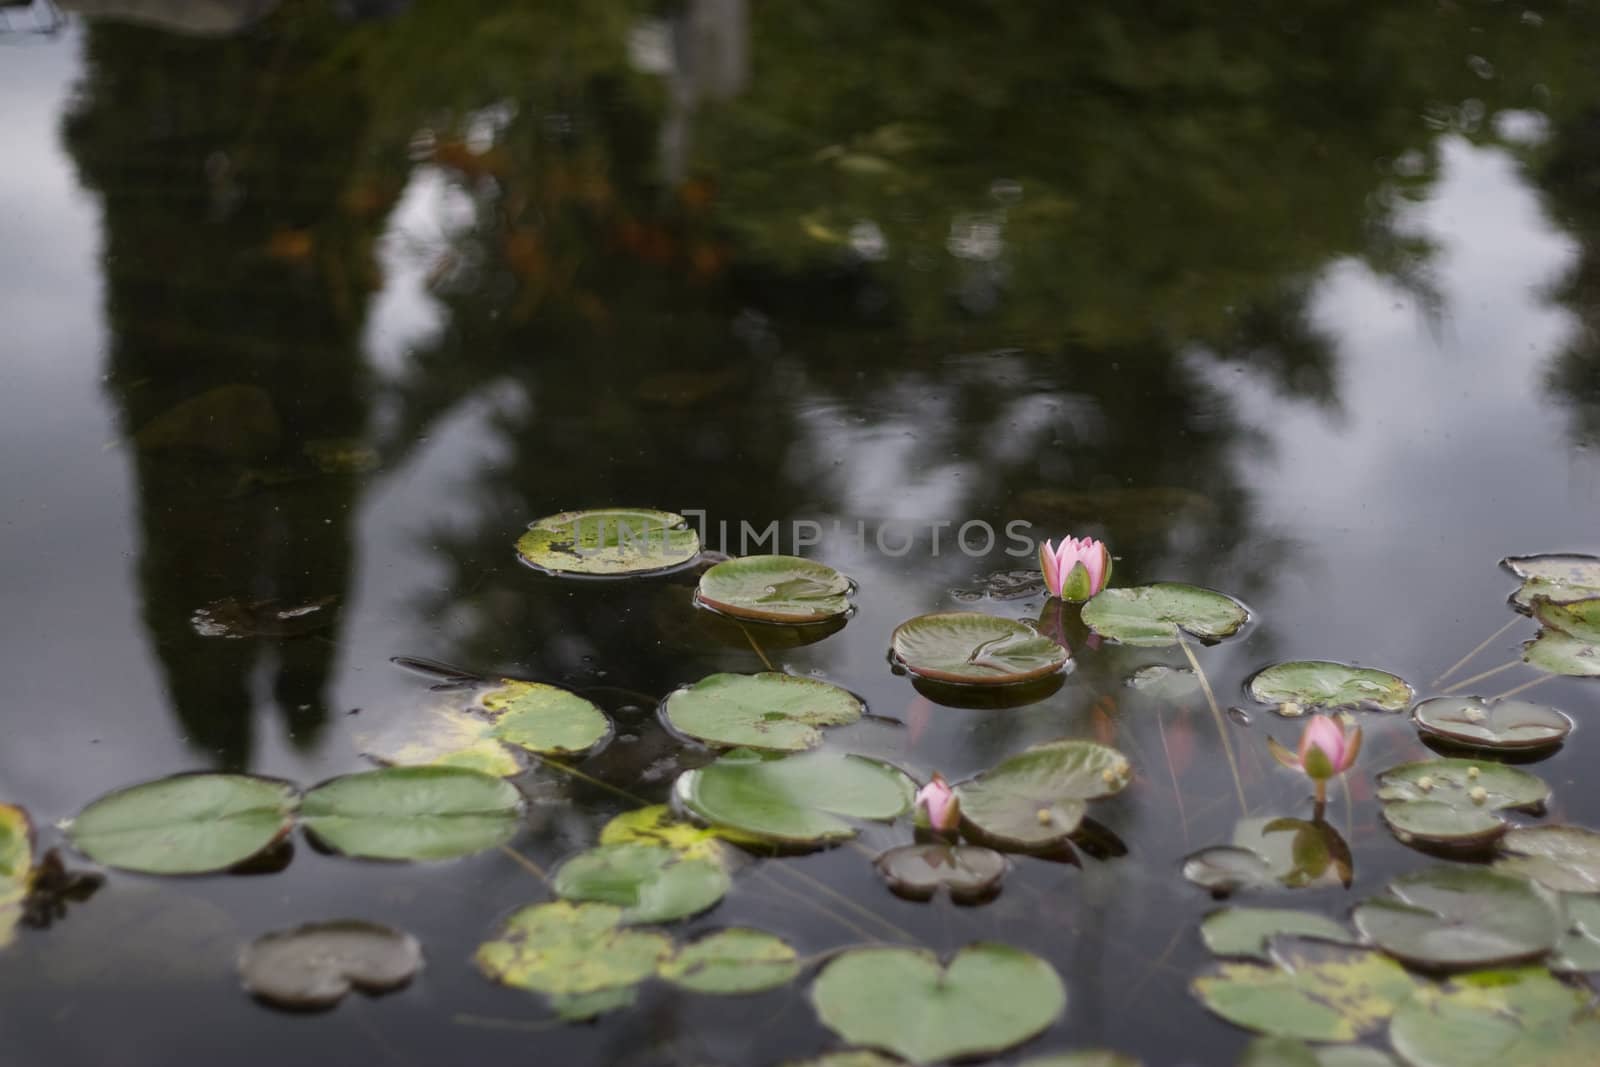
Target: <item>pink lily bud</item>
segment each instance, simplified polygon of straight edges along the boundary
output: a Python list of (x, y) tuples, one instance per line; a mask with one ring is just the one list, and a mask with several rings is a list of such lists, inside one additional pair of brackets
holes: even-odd
[(1275, 740), (1269, 737), (1268, 744), (1274, 758), (1282, 765), (1303, 772), (1316, 783), (1319, 801), (1324, 794), (1326, 782), (1348, 770), (1354, 763), (1361, 748), (1362, 732), (1359, 726), (1346, 735), (1344, 726), (1329, 716), (1318, 714), (1308, 720), (1303, 730), (1297, 753), (1291, 753)]
[(1111, 556), (1105, 544), (1094, 539), (1065, 537), (1057, 547), (1047, 540), (1039, 546), (1039, 559), (1047, 590), (1053, 596), (1073, 602), (1086, 601), (1101, 592), (1109, 581), (1112, 568)]
[(930, 782), (919, 790), (915, 798), (915, 807), (924, 811), (930, 828), (939, 832), (949, 832), (956, 829), (960, 822), (960, 808), (959, 799), (940, 774), (935, 773)]

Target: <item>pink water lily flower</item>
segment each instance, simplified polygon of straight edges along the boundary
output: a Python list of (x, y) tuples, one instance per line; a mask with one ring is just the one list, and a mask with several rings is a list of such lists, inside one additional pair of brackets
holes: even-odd
[(1313, 716), (1304, 727), (1297, 753), (1291, 753), (1274, 739), (1268, 738), (1269, 749), (1280, 764), (1305, 774), (1315, 782), (1318, 803), (1325, 801), (1326, 781), (1347, 771), (1355, 762), (1362, 744), (1362, 731), (1358, 726), (1347, 735), (1343, 724), (1328, 716), (1319, 714)]
[(929, 826), (937, 832), (946, 833), (956, 830), (960, 822), (960, 806), (958, 797), (940, 774), (935, 773), (930, 782), (921, 788), (915, 796), (915, 807), (925, 813)]
[(1109, 550), (1102, 542), (1089, 538), (1064, 537), (1058, 548), (1047, 540), (1039, 546), (1039, 559), (1046, 586), (1051, 595), (1073, 602), (1087, 601), (1104, 589), (1111, 575), (1112, 562)]

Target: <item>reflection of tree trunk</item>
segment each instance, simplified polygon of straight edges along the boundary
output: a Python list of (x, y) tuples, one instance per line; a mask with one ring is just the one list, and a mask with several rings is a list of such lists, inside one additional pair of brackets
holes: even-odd
[(737, 96), (746, 87), (749, 76), (749, 24), (746, 0), (691, 0), (684, 11), (672, 20), (673, 63), (669, 79), (670, 106), (661, 131), (661, 154), (663, 179), (672, 186), (686, 178), (693, 114), (701, 100), (726, 100)]
[[(65, 135), (85, 184), (103, 196), (110, 392), (130, 436), (187, 402), (201, 417), (169, 418), (160, 433), (143, 433), (135, 457), (143, 618), (183, 730), (192, 744), (231, 766), (248, 762), (255, 672), (262, 671), (297, 743), (310, 741), (326, 714), (324, 693), (336, 648), (328, 633), (291, 640), (203, 637), (190, 624), (194, 610), (223, 597), (296, 603), (344, 593), (352, 566), (351, 528), (359, 491), (355, 477), (320, 475), (304, 453), (308, 441), (362, 435), (367, 417), (365, 374), (359, 343), (372, 236), (381, 211), (349, 212), (367, 107), (353, 72), (326, 64), (314, 25), (286, 22), (247, 39), (187, 40), (128, 25), (96, 24), (87, 35), (84, 101), (68, 120)], [(206, 402), (231, 398), (206, 422)], [(185, 418), (205, 431), (187, 434)]]

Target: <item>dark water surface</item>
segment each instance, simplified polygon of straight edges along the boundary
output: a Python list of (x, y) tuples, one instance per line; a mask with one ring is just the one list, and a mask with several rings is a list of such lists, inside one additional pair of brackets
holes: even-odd
[[(905, 937), (944, 952), (983, 938), (1044, 954), (1068, 982), (1068, 1014), (1026, 1053), (1108, 1045), (1158, 1066), (1232, 1064), (1246, 1036), (1208, 1017), (1184, 987), (1206, 959), (1194, 927), (1213, 902), (1177, 875), (1187, 850), (1227, 840), (1239, 810), (1209, 713), (1137, 695), (1122, 679), (1176, 652), (1079, 648), (1077, 671), (1047, 700), (1008, 712), (930, 704), (884, 663), (889, 630), (910, 615), (969, 604), (957, 591), (1029, 560), (952, 551), (951, 531), (969, 521), (1106, 537), (1120, 584), (1179, 579), (1233, 592), (1257, 613), (1246, 636), (1200, 653), (1225, 704), (1261, 665), (1296, 656), (1358, 661), (1428, 682), (1507, 618), (1504, 554), (1600, 550), (1600, 18), (1590, 4), (914, 4), (447, 0), (264, 3), (129, 3), (169, 24), (54, 18), (44, 6), (0, 8), (0, 584), (1, 800), (25, 805), (45, 830), (106, 790), (185, 769), (244, 768), (309, 784), (362, 766), (361, 737), (428, 704), (426, 682), (389, 665), (400, 653), (577, 688), (616, 714), (622, 735), (583, 770), (658, 801), (683, 754), (654, 722), (654, 701), (680, 683), (761, 663), (689, 605), (692, 575), (613, 583), (557, 581), (519, 565), (510, 545), (533, 517), (607, 503), (701, 510), (737, 554), (740, 523), (822, 533), (805, 551), (857, 579), (859, 611), (839, 634), (772, 659), (858, 691), (878, 717), (838, 733), (837, 744), (955, 779), (1051, 736), (1100, 737), (1134, 760), (1136, 784), (1092, 813), (1128, 850), (1075, 865), (1021, 858), (998, 901), (972, 910), (891, 897), (859, 848), (750, 864), (726, 902), (676, 933), (754, 924), (811, 951)], [(163, 880), (113, 872), (98, 895), (0, 955), (0, 1063), (88, 1065), (442, 1063), (772, 1064), (835, 1047), (797, 985), (737, 1002), (649, 987), (635, 1008), (565, 1026), (536, 998), (489, 984), (469, 960), (503, 915), (546, 890), (502, 853), (422, 867), (324, 857), (299, 841), (288, 869), (269, 875)], [(239, 944), (268, 929), (347, 914), (399, 924), (422, 939), (429, 966), (408, 992), (311, 1017), (277, 1015), (238, 992), (231, 962)], [(583, 847), (625, 801), (540, 769), (521, 780), (534, 802), (516, 848), (548, 868)], [(1331, 811), (1355, 850), (1356, 884), (1270, 899), (1339, 912), (1421, 860), (1382, 830), (1364, 773)], [(1532, 691), (1580, 720), (1571, 744), (1537, 769), (1557, 790), (1550, 821), (1600, 822), (1592, 686), (1555, 679)], [(336, 625), (297, 639), (222, 639), (195, 632), (195, 610), (225, 598), (338, 601)], [(1308, 815), (1304, 786), (1266, 759), (1265, 739), (1296, 731), (1260, 710), (1230, 727), (1253, 814)], [(228, 385), (235, 399), (179, 448), (146, 428), (182, 402)], [(1370, 722), (1366, 772), (1424, 751), (1398, 716)], [(1514, 657), (1524, 623), (1474, 662), (1483, 669)], [(972, 606), (1034, 619), (1038, 596)], [(1519, 666), (1482, 683), (1488, 696), (1538, 676)], [(905, 825), (868, 830), (867, 851), (907, 839)]]

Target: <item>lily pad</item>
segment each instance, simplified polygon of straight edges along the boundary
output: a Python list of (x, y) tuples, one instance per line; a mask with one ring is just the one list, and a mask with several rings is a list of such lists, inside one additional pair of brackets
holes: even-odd
[(1600, 677), (1600, 645), (1581, 640), (1555, 630), (1547, 629), (1541, 631), (1534, 639), (1524, 644), (1523, 660), (1531, 666), (1553, 674), (1577, 677)]
[(1542, 596), (1558, 603), (1600, 596), (1600, 557), (1576, 554), (1546, 554), (1505, 558), (1501, 564), (1524, 581), (1522, 585), (1513, 595), (1512, 604), (1526, 612), (1531, 612), (1533, 599)]
[(1309, 1041), (1347, 1042), (1357, 1040), (1381, 1026), (1413, 993), (1417, 985), (1402, 967), (1382, 954), (1369, 949), (1300, 938), (1276, 938), (1271, 945), (1272, 964), (1222, 963), (1213, 972), (1195, 979), (1190, 988), (1208, 1009), (1230, 1022), (1257, 1033)]
[(1297, 889), (1332, 884), (1349, 885), (1353, 875), (1353, 863), (1348, 845), (1330, 823), (1283, 817), (1259, 817), (1240, 820), (1235, 827), (1232, 844), (1201, 849), (1186, 858), (1183, 869), (1184, 877), (1220, 896), (1242, 889), (1286, 888)]
[(1550, 895), (1525, 879), (1479, 867), (1437, 866), (1394, 879), (1384, 896), (1369, 899), (1356, 907), (1351, 916), (1362, 936), (1399, 960), (1421, 967), (1448, 969), (1497, 966), (1544, 957), (1555, 947), (1563, 932), (1562, 918)]
[(1490, 750), (1520, 750), (1545, 748), (1560, 744), (1574, 727), (1571, 719), (1556, 709), (1520, 700), (1486, 701), (1476, 697), (1441, 697), (1417, 703), (1412, 713), (1414, 723), (1421, 732), (1461, 746)]
[(1567, 1067), (1600, 1063), (1600, 1017), (1589, 1003), (1589, 991), (1566, 986), (1537, 967), (1513, 971), (1494, 971), (1460, 976), (1441, 989), (1423, 989), (1397, 1013), (1390, 1028), (1390, 1040), (1407, 1064), (1417, 1067)]
[(1176, 668), (1161, 664), (1151, 664), (1140, 668), (1127, 678), (1126, 684), (1137, 691), (1153, 698), (1171, 701), (1179, 701), (1199, 694), (1201, 689), (1198, 677), (1192, 670), (1185, 668)]
[(792, 980), (801, 971), (798, 957), (793, 947), (771, 934), (751, 929), (734, 928), (716, 932), (684, 946), (659, 966), (660, 977), (673, 984), (699, 993), (726, 995), (755, 993), (778, 987)]
[(861, 700), (847, 690), (818, 680), (776, 672), (749, 675), (718, 673), (669, 695), (661, 705), (661, 715), (669, 727), (680, 734), (716, 746), (754, 748), (781, 751), (797, 751), (815, 747), (822, 739), (821, 727), (857, 722), (864, 710)]
[(1031, 1058), (1023, 1062), (1019, 1067), (1141, 1067), (1140, 1061), (1128, 1056), (1108, 1050), (1082, 1050), (1082, 1051)]
[(1320, 914), (1289, 909), (1229, 907), (1213, 911), (1201, 922), (1200, 933), (1205, 945), (1214, 955), (1251, 958), (1269, 962), (1268, 947), (1272, 938), (1282, 935), (1310, 937), (1333, 942), (1349, 942), (1353, 937), (1340, 923)]
[(876, 869), (896, 894), (915, 900), (929, 900), (943, 888), (958, 902), (980, 901), (996, 893), (1009, 865), (1003, 855), (988, 848), (930, 843), (899, 846), (882, 853), (875, 862)]
[(245, 991), (280, 1008), (317, 1009), (335, 1006), (352, 988), (375, 994), (399, 989), (408, 983), (423, 964), (421, 947), (411, 935), (379, 924), (352, 920), (308, 924), (289, 930), (265, 934), (248, 945), (240, 954), (238, 968)]
[(898, 626), (890, 639), (893, 660), (913, 675), (947, 683), (969, 685), (1001, 685), (1025, 682), (1059, 672), (1069, 661), (1069, 653), (1059, 645), (1021, 622), (976, 612), (950, 612), (918, 616)]
[(1538, 598), (1533, 601), (1532, 609), (1534, 617), (1544, 626), (1587, 644), (1600, 644), (1600, 596), (1564, 602), (1559, 602), (1546, 598)]
[(699, 534), (678, 514), (645, 509), (611, 508), (561, 513), (536, 520), (515, 545), (524, 562), (547, 573), (615, 577), (655, 573), (673, 569), (694, 559), (700, 552)]
[(612, 724), (605, 714), (592, 703), (564, 689), (540, 683), (505, 679), (501, 685), (482, 694), (479, 701), (494, 723), (490, 736), (534, 753), (558, 755), (586, 752), (611, 736)]
[(393, 860), (436, 860), (465, 856), (509, 841), (520, 824), (522, 806), (519, 792), (504, 780), (466, 768), (437, 766), (387, 768), (335, 778), (308, 792), (302, 800), (301, 815), (304, 826), (318, 841), (334, 851), (362, 858)]
[(1548, 965), (1555, 973), (1591, 973), (1600, 971), (1600, 895), (1563, 894), (1562, 905), (1566, 929)]
[(796, 624), (813, 623), (848, 613), (851, 581), (832, 567), (796, 556), (768, 555), (732, 559), (712, 565), (701, 577), (695, 596), (700, 603), (722, 614), (759, 621)]
[(624, 910), (609, 904), (555, 902), (524, 907), (509, 917), (498, 938), (480, 945), (474, 959), (486, 976), (507, 985), (560, 997), (584, 997), (629, 988), (651, 976), (672, 953), (672, 940), (659, 932), (639, 930), (623, 925)]
[(278, 780), (238, 774), (182, 774), (119, 790), (90, 803), (69, 825), (66, 832), (76, 848), (102, 865), (149, 874), (194, 874), (220, 871), (247, 861), (283, 839), (292, 830), (296, 797), (294, 785)]
[(915, 1063), (997, 1054), (1040, 1033), (1058, 1018), (1066, 1003), (1066, 989), (1049, 963), (1022, 950), (1001, 944), (981, 943), (962, 948), (944, 968), (932, 953), (908, 948), (865, 948), (846, 952), (829, 963), (817, 977), (810, 996), (822, 1023), (850, 1043), (887, 1050)]
[(0, 949), (13, 942), (15, 928), (22, 915), (23, 906), (29, 892), (33, 868), (34, 834), (30, 819), (21, 807), (0, 803)]
[(803, 1061), (788, 1061), (782, 1067), (904, 1067), (905, 1061), (898, 1058), (890, 1058), (869, 1050), (847, 1050), (825, 1054), (816, 1058)]
[(551, 887), (557, 895), (568, 900), (601, 902), (623, 907), (623, 923), (654, 923), (668, 921), (699, 913), (717, 904), (731, 887), (728, 873), (720, 863), (705, 859), (691, 859), (663, 846), (640, 844), (602, 845), (578, 854), (561, 865), (552, 878)]
[(1396, 1067), (1396, 1061), (1388, 1054), (1377, 1049), (1361, 1046), (1311, 1046), (1292, 1038), (1262, 1037), (1252, 1042), (1236, 1067)]
[(1249, 695), (1256, 701), (1281, 707), (1286, 704), (1303, 709), (1365, 709), (1385, 711), (1402, 711), (1410, 705), (1413, 693), (1409, 685), (1397, 676), (1384, 671), (1327, 661), (1291, 661), (1267, 667), (1253, 676), (1248, 684)]
[(1219, 640), (1234, 635), (1249, 619), (1249, 611), (1243, 604), (1221, 592), (1181, 583), (1158, 583), (1153, 585), (1106, 589), (1085, 604), (1082, 613), (1082, 621), (1099, 635), (1125, 644), (1143, 646), (1165, 646), (1179, 643), (1181, 630), (1205, 641)]
[(1525, 771), (1499, 763), (1461, 759), (1436, 759), (1402, 764), (1379, 774), (1377, 782), (1384, 820), (1403, 839), (1452, 846), (1469, 846), (1485, 843), (1503, 834), (1508, 826), (1498, 812), (1506, 810), (1537, 810), (1549, 799), (1549, 788), (1540, 778)]
[(790, 845), (818, 845), (847, 839), (857, 832), (847, 819), (890, 820), (910, 810), (916, 785), (900, 771), (884, 763), (859, 756), (820, 751), (769, 759), (749, 750), (734, 750), (707, 766), (680, 774), (674, 786), (674, 800), (696, 818), (771, 842)]
[(1038, 849), (1065, 841), (1078, 827), (1086, 813), (1088, 801), (1121, 792), (1133, 775), (1127, 758), (1115, 749), (1085, 740), (1062, 740), (1035, 745), (956, 787), (964, 822), (984, 841), (1006, 849)]
[(1252, 849), (1229, 845), (1217, 845), (1197, 850), (1185, 858), (1182, 868), (1184, 879), (1211, 891), (1218, 896), (1224, 896), (1240, 890), (1272, 888), (1280, 884), (1280, 874), (1266, 858)]
[(631, 1006), (637, 1001), (638, 986), (628, 985), (604, 989), (587, 994), (553, 995), (549, 997), (550, 1005), (561, 1019), (574, 1022), (590, 1020), (599, 1015)]
[(1600, 894), (1600, 833), (1578, 826), (1551, 825), (1512, 829), (1501, 838), (1497, 846), (1503, 856), (1495, 864), (1496, 869), (1530, 878), (1554, 891), (1578, 894)]
[(520, 773), (523, 766), (510, 748), (492, 736), (493, 724), (478, 716), (456, 708), (438, 707), (392, 725), (376, 736), (361, 740), (364, 754), (382, 764), (394, 766), (439, 765), (465, 767), (499, 777), (510, 777)]
[(678, 818), (668, 805), (652, 805), (622, 813), (613, 818), (602, 828), (599, 838), (600, 845), (641, 844), (657, 845), (671, 849), (687, 858), (701, 859), (721, 863), (726, 855), (723, 834), (714, 828), (702, 828)]

